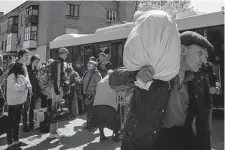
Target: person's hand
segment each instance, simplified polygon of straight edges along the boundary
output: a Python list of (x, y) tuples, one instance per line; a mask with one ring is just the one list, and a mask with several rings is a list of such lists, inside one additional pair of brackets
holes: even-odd
[(220, 87), (216, 87), (216, 93), (215, 94), (219, 95), (220, 93)]
[(194, 135), (196, 136), (197, 135), (196, 122), (196, 117), (194, 117), (192, 124), (192, 130)]
[(73, 87), (77, 84), (73, 83), (72, 82), (71, 87)]
[(32, 88), (28, 88), (29, 98), (32, 98), (33, 94)]
[(153, 79), (154, 71), (153, 67), (151, 66), (144, 66), (146, 67), (142, 67), (138, 72), (136, 76), (137, 81), (138, 80), (141, 80), (142, 82), (147, 83)]

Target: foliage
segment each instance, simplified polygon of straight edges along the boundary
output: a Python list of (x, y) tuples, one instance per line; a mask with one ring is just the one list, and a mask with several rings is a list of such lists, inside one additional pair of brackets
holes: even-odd
[(153, 8), (154, 8), (158, 9), (163, 10), (171, 15), (175, 18), (176, 16), (176, 14), (187, 11), (193, 11), (195, 7), (191, 6), (191, 1), (189, 0), (178, 0), (174, 1), (168, 0), (158, 1), (154, 0), (154, 1), (149, 0), (145, 0), (143, 1), (136, 1), (135, 10), (136, 8), (136, 10), (144, 5), (149, 5)]

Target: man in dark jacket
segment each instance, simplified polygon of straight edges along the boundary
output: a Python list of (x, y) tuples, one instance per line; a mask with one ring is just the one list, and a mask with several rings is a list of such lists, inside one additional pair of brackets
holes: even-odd
[[(64, 65), (65, 60), (66, 60), (69, 53), (67, 49), (65, 48), (60, 48), (58, 51), (58, 56), (51, 64), (51, 77), (53, 82), (54, 92), (56, 96), (54, 100), (53, 99), (49, 99), (48, 102), (49, 110), (51, 113), (52, 109), (52, 103), (55, 102), (59, 102), (62, 98), (63, 94), (62, 87), (65, 81), (66, 81)], [(50, 134), (49, 138), (59, 138), (61, 137), (58, 133), (57, 131), (58, 125), (57, 123), (54, 123), (50, 125)]]
[(112, 64), (109, 62), (108, 61), (106, 57), (106, 54), (104, 53), (100, 53), (99, 56), (98, 62), (99, 61), (97, 68), (100, 73), (103, 79), (107, 74), (109, 69), (112, 69)]
[[(34, 125), (34, 111), (37, 100), (41, 100), (39, 99), (40, 97), (41, 91), (37, 78), (37, 68), (40, 61), (40, 56), (38, 55), (33, 55), (30, 59), (30, 63), (27, 67), (27, 69), (30, 81), (32, 86), (33, 95), (30, 100), (30, 98), (26, 99), (28, 100), (24, 103), (23, 116), (23, 131), (26, 132), (27, 132), (33, 129)], [(29, 126), (28, 128), (27, 122), (28, 108), (29, 110)], [(30, 106), (30, 110), (29, 108)]]
[(190, 103), (189, 112), (189, 118), (187, 118), (187, 125), (190, 124), (193, 116), (196, 116), (194, 120), (196, 120), (197, 118), (198, 117), (198, 121), (199, 122), (195, 121), (196, 126), (193, 128), (198, 136), (197, 136), (192, 139), (194, 147), (190, 149), (196, 150), (200, 149), (201, 150), (208, 150), (211, 148), (210, 137), (212, 130), (212, 104), (213, 98), (212, 96), (217, 93), (216, 92), (219, 87), (217, 87), (216, 82), (219, 82), (218, 81), (212, 67), (210, 63), (205, 63), (198, 72), (194, 73), (195, 77), (193, 82), (192, 82), (190, 87), (194, 89), (190, 89), (190, 93), (192, 93), (191, 97), (195, 96), (193, 95), (197, 95), (199, 96), (195, 98), (195, 100)]
[[(199, 140), (204, 141), (204, 138), (208, 138), (209, 134), (207, 130), (202, 131), (199, 125), (208, 126), (207, 121), (202, 123), (203, 118), (208, 118), (197, 112), (201, 112), (205, 113), (205, 107), (199, 103), (195, 103), (196, 99), (202, 95), (202, 93), (196, 93), (194, 87), (195, 85), (193, 72), (197, 72), (201, 67), (207, 58), (207, 51), (213, 50), (213, 46), (202, 36), (194, 32), (187, 31), (180, 35), (181, 41), (181, 59), (180, 70), (177, 76), (169, 82), (170, 88), (168, 89), (170, 93), (165, 103), (160, 100), (152, 102), (150, 98), (155, 96), (147, 94), (153, 91), (144, 91), (139, 88), (134, 86), (134, 82), (138, 79), (146, 83), (152, 80), (153, 74), (154, 74), (151, 66), (144, 67), (140, 70), (135, 72), (130, 72), (125, 69), (118, 69), (111, 74), (109, 78), (110, 87), (116, 90), (125, 90), (129, 88), (135, 88), (130, 106), (130, 111), (125, 129), (125, 136), (122, 143), (121, 150), (191, 150), (197, 149), (200, 150), (210, 150), (210, 144), (206, 143), (198, 143)], [(146, 116), (149, 116), (153, 119), (142, 120)], [(148, 114), (143, 115), (139, 115), (143, 111)], [(144, 98), (143, 103), (138, 102)], [(204, 98), (200, 101), (204, 104)], [(199, 131), (206, 132), (205, 134), (200, 133)], [(147, 103), (149, 107), (145, 107)], [(205, 147), (202, 145), (208, 145)], [(167, 105), (163, 104), (167, 103)]]

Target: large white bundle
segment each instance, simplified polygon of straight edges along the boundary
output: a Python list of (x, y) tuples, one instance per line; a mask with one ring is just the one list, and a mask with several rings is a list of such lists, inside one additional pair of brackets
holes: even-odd
[(164, 81), (168, 81), (177, 75), (180, 65), (180, 61), (181, 47), (179, 34), (176, 23), (170, 15), (163, 11), (157, 10), (149, 10), (151, 11), (139, 12), (139, 10), (135, 16), (135, 25), (129, 36), (125, 45), (123, 59), (123, 63), (126, 68), (130, 71), (134, 71), (139, 70), (144, 66), (151, 65), (154, 69), (155, 73), (153, 77), (155, 79), (163, 80)]
[(98, 84), (96, 89), (96, 93), (94, 101), (94, 106), (97, 105), (107, 105), (113, 107), (115, 109), (117, 109), (117, 104), (116, 99), (117, 95), (116, 91), (110, 88), (109, 83), (109, 75), (106, 76), (106, 77), (101, 80)]

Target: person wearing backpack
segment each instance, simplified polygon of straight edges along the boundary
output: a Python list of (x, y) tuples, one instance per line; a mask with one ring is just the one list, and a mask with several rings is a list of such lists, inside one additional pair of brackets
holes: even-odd
[(26, 102), (28, 93), (31, 98), (33, 94), (32, 91), (32, 86), (31, 86), (26, 66), (27, 61), (28, 61), (29, 52), (27, 49), (23, 49), (18, 51), (17, 55), (17, 59), (15, 63), (11, 68), (8, 73), (7, 82), (7, 92), (6, 96), (8, 105), (8, 116), (10, 117), (10, 121), (13, 123), (12, 130), (12, 134), (8, 136), (8, 140), (9, 148), (7, 149), (11, 149), (15, 148), (20, 149), (20, 146), (24, 146), (28, 145), (24, 143), (19, 141), (19, 127), (24, 103)]
[[(50, 65), (51, 81), (52, 79), (53, 90), (50, 90), (52, 95), (51, 98), (48, 98), (48, 111), (52, 113), (53, 107), (55, 104), (60, 102), (62, 100), (63, 94), (62, 87), (65, 81), (66, 81), (64, 65), (65, 60), (66, 60), (69, 53), (67, 49), (65, 48), (60, 48), (58, 51), (58, 56)], [(59, 134), (57, 130), (58, 128), (58, 123), (51, 123), (50, 121), (50, 133), (49, 138), (59, 138), (63, 136)]]
[[(32, 87), (33, 94), (32, 98), (27, 100), (24, 105), (23, 114), (23, 132), (28, 132), (34, 128), (34, 113), (35, 105), (37, 100), (40, 100), (40, 96), (41, 92), (39, 84), (37, 78), (38, 65), (40, 60), (40, 56), (38, 55), (33, 55), (30, 59), (30, 63), (27, 67), (29, 77)], [(27, 122), (28, 108), (29, 110), (29, 126), (28, 128)]]

